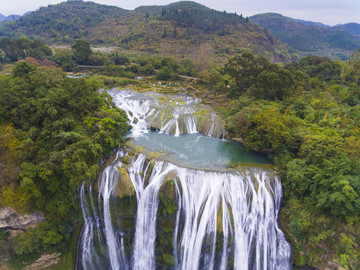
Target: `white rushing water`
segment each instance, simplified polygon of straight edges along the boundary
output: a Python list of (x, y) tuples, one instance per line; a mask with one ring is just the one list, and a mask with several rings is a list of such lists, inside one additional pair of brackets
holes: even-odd
[[(135, 231), (128, 230), (124, 233), (134, 233), (131, 252), (125, 255), (123, 237), (124, 232), (116, 230), (112, 225), (113, 219), (109, 210), (111, 195), (115, 195), (115, 189), (120, 186), (130, 185), (125, 181), (116, 183), (122, 163), (117, 160), (107, 167), (102, 174), (99, 198), (100, 203), (91, 211), (84, 198), (84, 186), (81, 187), (82, 207), (85, 219), (82, 236), (79, 246), (81, 258), (77, 265), (79, 269), (103, 269), (98, 263), (99, 259), (107, 261), (110, 269), (154, 269), (158, 267), (155, 254), (157, 231), (156, 225), (158, 216), (159, 193), (169, 180), (173, 183), (172, 193), (177, 207), (173, 232), (173, 247), (174, 269), (290, 269), (290, 247), (277, 225), (277, 217), (281, 195), (281, 184), (269, 171), (258, 169), (247, 169), (243, 171), (219, 172), (187, 169), (162, 161), (148, 162), (145, 155), (134, 156), (128, 169), (128, 174), (135, 191), (137, 206)], [(107, 251), (103, 255), (96, 253), (94, 227), (105, 235)], [(102, 225), (96, 227), (97, 212), (101, 213)]]
[[(112, 162), (105, 167), (98, 181), (96, 196), (91, 185), (87, 188), (83, 183), (79, 190), (84, 223), (78, 246), (76, 269), (176, 269), (181, 270), (204, 269), (281, 269), (291, 269), (291, 249), (277, 223), (282, 193), (281, 184), (271, 169), (247, 168), (240, 170), (217, 170), (192, 169), (166, 161), (151, 158), (142, 153), (124, 149), (117, 152)], [(199, 101), (184, 97), (165, 97), (152, 93), (148, 96), (129, 91), (113, 91), (112, 95), (115, 103), (126, 111), (133, 126), (132, 137), (141, 136), (148, 131), (153, 122), (167, 118), (155, 116), (161, 114), (166, 116), (169, 106), (172, 110), (169, 120), (159, 121), (160, 131), (171, 130), (170, 125), (175, 130), (174, 135), (178, 135), (184, 132), (198, 132), (201, 119), (196, 117), (194, 106), (198, 105)], [(207, 130), (209, 136), (219, 129), (218, 116), (211, 111)], [(180, 137), (170, 136), (176, 141)], [(183, 122), (178, 119), (188, 119)]]
[(193, 98), (182, 95), (164, 95), (152, 92), (139, 93), (128, 90), (115, 90), (107, 91), (112, 96), (114, 104), (123, 109), (127, 114), (132, 126), (132, 136), (136, 137), (142, 134), (152, 128), (154, 128), (166, 134), (171, 134), (178, 136), (181, 134), (190, 134), (200, 132), (208, 136), (216, 138), (224, 138), (224, 123), (220, 117), (208, 106), (202, 105), (200, 98)]

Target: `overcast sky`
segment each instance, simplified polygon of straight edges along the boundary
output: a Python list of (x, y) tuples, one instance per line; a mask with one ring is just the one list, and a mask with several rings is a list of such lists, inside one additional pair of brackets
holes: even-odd
[[(222, 11), (235, 12), (244, 16), (249, 16), (261, 13), (272, 12), (276, 12), (289, 17), (317, 22), (321, 22), (329, 25), (342, 24), (352, 22), (360, 23), (360, 0), (198, 0), (197, 2), (214, 9)], [(63, 2), (65, 0), (0, 0), (0, 14), (6, 15), (15, 14), (21, 15), (28, 11), (33, 11), (42, 6)], [(174, 2), (170, 0), (149, 0), (145, 1), (139, 0), (94, 0), (93, 2), (104, 4), (117, 6), (126, 9), (133, 9), (142, 5), (162, 5)]]

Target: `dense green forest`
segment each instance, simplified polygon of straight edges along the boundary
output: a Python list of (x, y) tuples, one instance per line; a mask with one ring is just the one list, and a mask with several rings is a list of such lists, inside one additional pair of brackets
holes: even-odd
[(38, 40), (31, 41), (27, 38), (21, 38), (17, 40), (8, 38), (4, 38), (0, 40), (0, 48), (2, 52), (0, 55), (0, 63), (13, 62), (27, 57), (31, 57), (42, 60), (52, 56), (52, 50), (47, 46)]
[(0, 162), (5, 165), (1, 170), (1, 174), (9, 177), (1, 177), (0, 205), (5, 206), (10, 206), (21, 212), (38, 210), (45, 214), (46, 221), (41, 223), (33, 229), (29, 228), (26, 233), (20, 234), (13, 239), (11, 249), (17, 262), (38, 256), (41, 252), (50, 250), (65, 252), (68, 247), (69, 240), (74, 234), (73, 227), (81, 220), (77, 195), (77, 188), (82, 181), (94, 180), (99, 170), (100, 161), (109, 155), (124, 143), (123, 135), (128, 129), (126, 114), (112, 105), (110, 97), (99, 92), (99, 84), (90, 81), (67, 78), (61, 68), (31, 65), (27, 62), (18, 62), (12, 70), (12, 75), (0, 75), (0, 148), (2, 153)]
[(334, 61), (324, 57), (310, 56), (284, 66), (272, 64), (264, 58), (260, 58), (247, 53), (232, 58), (225, 66), (224, 73), (230, 75), (228, 94), (232, 99), (231, 108), (219, 108), (227, 117), (229, 135), (242, 138), (244, 145), (249, 149), (268, 152), (268, 156), (274, 160), (284, 188), (284, 207), (281, 214), (288, 224), (288, 231), (293, 236), (292, 242), (296, 264), (308, 263), (323, 268), (329, 260), (333, 260), (347, 269), (359, 269), (360, 209), (360, 135), (359, 131), (360, 87), (360, 51), (358, 50), (348, 62)]

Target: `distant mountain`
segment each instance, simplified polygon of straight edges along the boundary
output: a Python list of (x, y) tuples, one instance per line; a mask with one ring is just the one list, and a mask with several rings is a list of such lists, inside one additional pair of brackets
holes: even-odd
[(359, 39), (360, 39), (360, 24), (356, 23), (347, 23), (349, 24), (338, 25), (337, 27), (341, 28), (348, 32)]
[[(304, 20), (298, 19), (294, 19), (294, 20), (306, 25), (312, 26), (327, 27), (331, 27), (328, 25), (326, 25), (320, 22), (315, 22)], [(290, 19), (292, 19), (291, 17)]]
[(22, 16), (18, 15), (13, 15), (5, 16), (1, 14), (0, 15), (0, 22), (7, 21), (13, 21), (18, 19)]
[(290, 18), (285, 17), (279, 14), (273, 13), (266, 13), (250, 17), (251, 21), (267, 29), (277, 38), (291, 47), (298, 51), (301, 56), (310, 55), (329, 56), (327, 57), (345, 59), (354, 52), (356, 48), (360, 47), (360, 41), (351, 34), (340, 27), (328, 27), (306, 24)]
[(334, 26), (333, 27), (319, 22), (315, 22), (298, 19), (293, 19), (303, 24), (311, 26), (315, 26), (331, 28), (336, 29), (336, 28), (340, 28), (344, 30), (352, 35), (357, 38), (360, 39), (360, 24), (356, 23), (338, 24)]
[(267, 56), (270, 60), (283, 62), (298, 58), (293, 51), (286, 45), (274, 38), (267, 30), (252, 23), (247, 19), (237, 15), (214, 10), (194, 2), (186, 1), (179, 2), (164, 6), (143, 6), (131, 11), (112, 6), (101, 5), (91, 2), (82, 2), (74, 1), (43, 7), (25, 16), (14, 22), (0, 25), (0, 37), (19, 37), (23, 35), (40, 40), (48, 44), (55, 43), (71, 44), (77, 39), (84, 39), (94, 45), (113, 45), (133, 50), (138, 50), (150, 53), (159, 53), (166, 55), (190, 56), (198, 51), (213, 53), (224, 59), (231, 55), (245, 51), (250, 51), (258, 55)]

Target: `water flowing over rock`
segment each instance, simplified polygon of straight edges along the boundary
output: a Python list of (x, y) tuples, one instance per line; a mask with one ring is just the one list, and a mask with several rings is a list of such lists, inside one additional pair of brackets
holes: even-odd
[(133, 127), (132, 132), (132, 136), (137, 136), (151, 128), (156, 129), (163, 133), (170, 134), (177, 136), (181, 134), (189, 134), (199, 132), (215, 138), (223, 138), (225, 134), (224, 127), (224, 121), (216, 114), (212, 108), (201, 103), (200, 98), (194, 98), (183, 95), (166, 95), (153, 92), (138, 93), (130, 90), (121, 90), (116, 89), (107, 91), (112, 97), (115, 105), (125, 110)]
[[(78, 244), (76, 269), (123, 269), (127, 270), (160, 269), (192, 270), (199, 269), (275, 269), (286, 270), (291, 269), (291, 250), (276, 222), (282, 194), (281, 184), (272, 169), (261, 169), (257, 167), (246, 167), (236, 170), (229, 170), (229, 166), (254, 162), (259, 165), (267, 163), (267, 159), (245, 152), (229, 141), (216, 139), (224, 136), (223, 129), (224, 124), (214, 111), (201, 105), (200, 100), (180, 95), (163, 95), (156, 93), (137, 93), (127, 90), (109, 90), (115, 104), (127, 112), (132, 126), (131, 135), (134, 145), (139, 144), (145, 147), (132, 148), (128, 146), (118, 150), (109, 165), (105, 167), (98, 181), (92, 184), (82, 184), (79, 189), (81, 206), (84, 219), (84, 223)], [(163, 157), (164, 150), (174, 154), (173, 158)], [(150, 128), (155, 128), (160, 132), (150, 132)], [(183, 134), (201, 132), (208, 136), (197, 134)], [(157, 155), (152, 155), (149, 151), (156, 151)]]
[[(219, 172), (213, 171), (196, 170), (180, 167), (168, 162), (148, 160), (144, 154), (134, 155), (128, 165), (122, 163), (122, 157), (129, 155), (120, 150), (112, 164), (106, 167), (101, 177), (98, 197), (95, 199), (91, 187), (87, 191), (84, 185), (81, 186), (81, 204), (85, 221), (78, 249), (77, 269), (156, 269), (160, 267), (179, 269), (290, 269), (290, 248), (277, 224), (277, 215), (280, 207), (281, 185), (272, 172), (255, 168), (238, 171)], [(115, 196), (118, 186), (125, 186), (129, 184), (124, 177), (119, 177), (120, 169), (125, 166), (136, 195), (119, 198)], [(165, 218), (166, 222), (158, 219)]]

